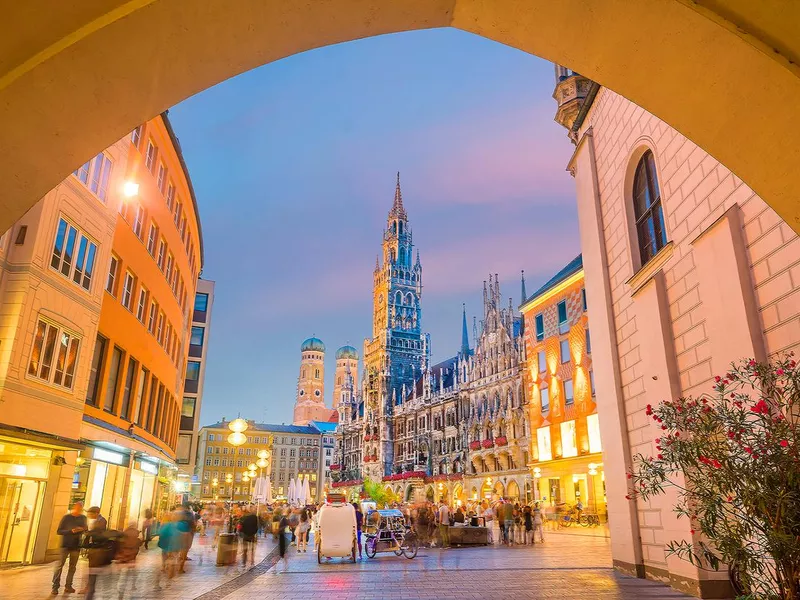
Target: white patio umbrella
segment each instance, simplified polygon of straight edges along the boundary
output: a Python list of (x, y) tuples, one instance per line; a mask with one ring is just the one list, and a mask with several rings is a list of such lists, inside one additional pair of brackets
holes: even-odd
[(305, 489), (302, 477), (301, 475), (298, 479), (296, 489), (297, 503), (301, 506), (305, 505), (306, 502)]
[(294, 478), (292, 478), (289, 483), (287, 495), (287, 503), (292, 506), (296, 500), (296, 486)]
[(272, 490), (271, 485), (271, 481), (269, 475), (263, 479), (265, 479), (265, 502), (269, 504), (273, 502)]
[(267, 478), (262, 477), (258, 477), (255, 481), (253, 488), (253, 496), (252, 500), (257, 503), (267, 502), (268, 490), (269, 483)]
[(307, 474), (304, 480), (304, 489), (303, 493), (305, 500), (304, 504), (309, 504), (311, 501), (311, 499), (309, 477)]

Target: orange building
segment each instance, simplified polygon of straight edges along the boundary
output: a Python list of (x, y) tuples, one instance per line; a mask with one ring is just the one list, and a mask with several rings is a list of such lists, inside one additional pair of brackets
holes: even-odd
[(536, 500), (542, 501), (545, 507), (553, 507), (564, 502), (573, 504), (580, 500), (586, 511), (606, 515), (604, 478), (591, 356), (591, 342), (585, 292), (582, 259), (579, 255), (530, 297), (520, 308), (524, 318), (527, 359), (525, 379), (530, 391), (531, 456)]
[(103, 274), (105, 290), (89, 377), (81, 434), (90, 446), (78, 458), (73, 497), (100, 507), (110, 526), (122, 527), (129, 518), (140, 518), (145, 509), (162, 510), (175, 501), (180, 493), (188, 491), (189, 480), (178, 480), (175, 462), (186, 370), (192, 310), (198, 276), (202, 266), (202, 236), (194, 193), (178, 141), (165, 113), (132, 131), (122, 200), (114, 234), (108, 271)]

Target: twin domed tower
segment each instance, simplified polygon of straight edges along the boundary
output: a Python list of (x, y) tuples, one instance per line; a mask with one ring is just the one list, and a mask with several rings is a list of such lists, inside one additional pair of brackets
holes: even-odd
[[(326, 407), (324, 388), (324, 362), (326, 349), (324, 343), (315, 336), (305, 340), (301, 346), (301, 359), (293, 421), (294, 425), (305, 425), (312, 421), (337, 422), (337, 410)], [(338, 349), (336, 353), (336, 367), (334, 383), (333, 406), (337, 405), (342, 393), (342, 388), (351, 385), (356, 389), (358, 384), (358, 369), (359, 353), (353, 346), (347, 345)]]

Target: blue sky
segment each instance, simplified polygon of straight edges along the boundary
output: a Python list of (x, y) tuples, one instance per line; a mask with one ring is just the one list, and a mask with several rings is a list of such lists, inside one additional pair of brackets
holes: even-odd
[(520, 298), (520, 269), (525, 269), (529, 293), (580, 251), (572, 179), (564, 169), (572, 150), (564, 130), (554, 122), (553, 66), (541, 59), (458, 30), (442, 29), (389, 35), (319, 49), (264, 66), (211, 88), (171, 108), (170, 115), (185, 155), (198, 198), (205, 242), (204, 277), (217, 281), (201, 424), (236, 415), (278, 423), (291, 421), (299, 364), (299, 345), (313, 333), (327, 343), (326, 400), (330, 407), (335, 349), (348, 342), (362, 351), (363, 339), (371, 333), (372, 272), (394, 190), (396, 171), (400, 171), (403, 196), (423, 265), (423, 328), (431, 334), (434, 361), (455, 354), (460, 344), (461, 304), (465, 301), (469, 317), (481, 314), (482, 283), (489, 273), (499, 273), (504, 296), (512, 295), (516, 307)]

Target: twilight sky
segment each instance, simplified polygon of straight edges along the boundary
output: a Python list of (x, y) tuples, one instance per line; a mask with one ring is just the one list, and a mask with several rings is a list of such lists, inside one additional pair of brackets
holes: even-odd
[(237, 416), (278, 423), (291, 423), (302, 340), (314, 334), (326, 343), (326, 404), (331, 405), (335, 349), (349, 342), (362, 352), (364, 338), (371, 334), (372, 272), (399, 170), (404, 201), (423, 266), (423, 329), (431, 333), (434, 362), (455, 354), (460, 344), (461, 304), (466, 301), (468, 318), (482, 314), (482, 283), (489, 273), (499, 273), (502, 293), (520, 303), (520, 269), (525, 270), (529, 293), (580, 252), (572, 178), (564, 170), (572, 150), (564, 130), (554, 122), (553, 66), (541, 59), (458, 30), (442, 29), (390, 35), (319, 49), (272, 63), (223, 83), (177, 105), (170, 112), (196, 189), (205, 242), (204, 277), (217, 281), (201, 425)]

